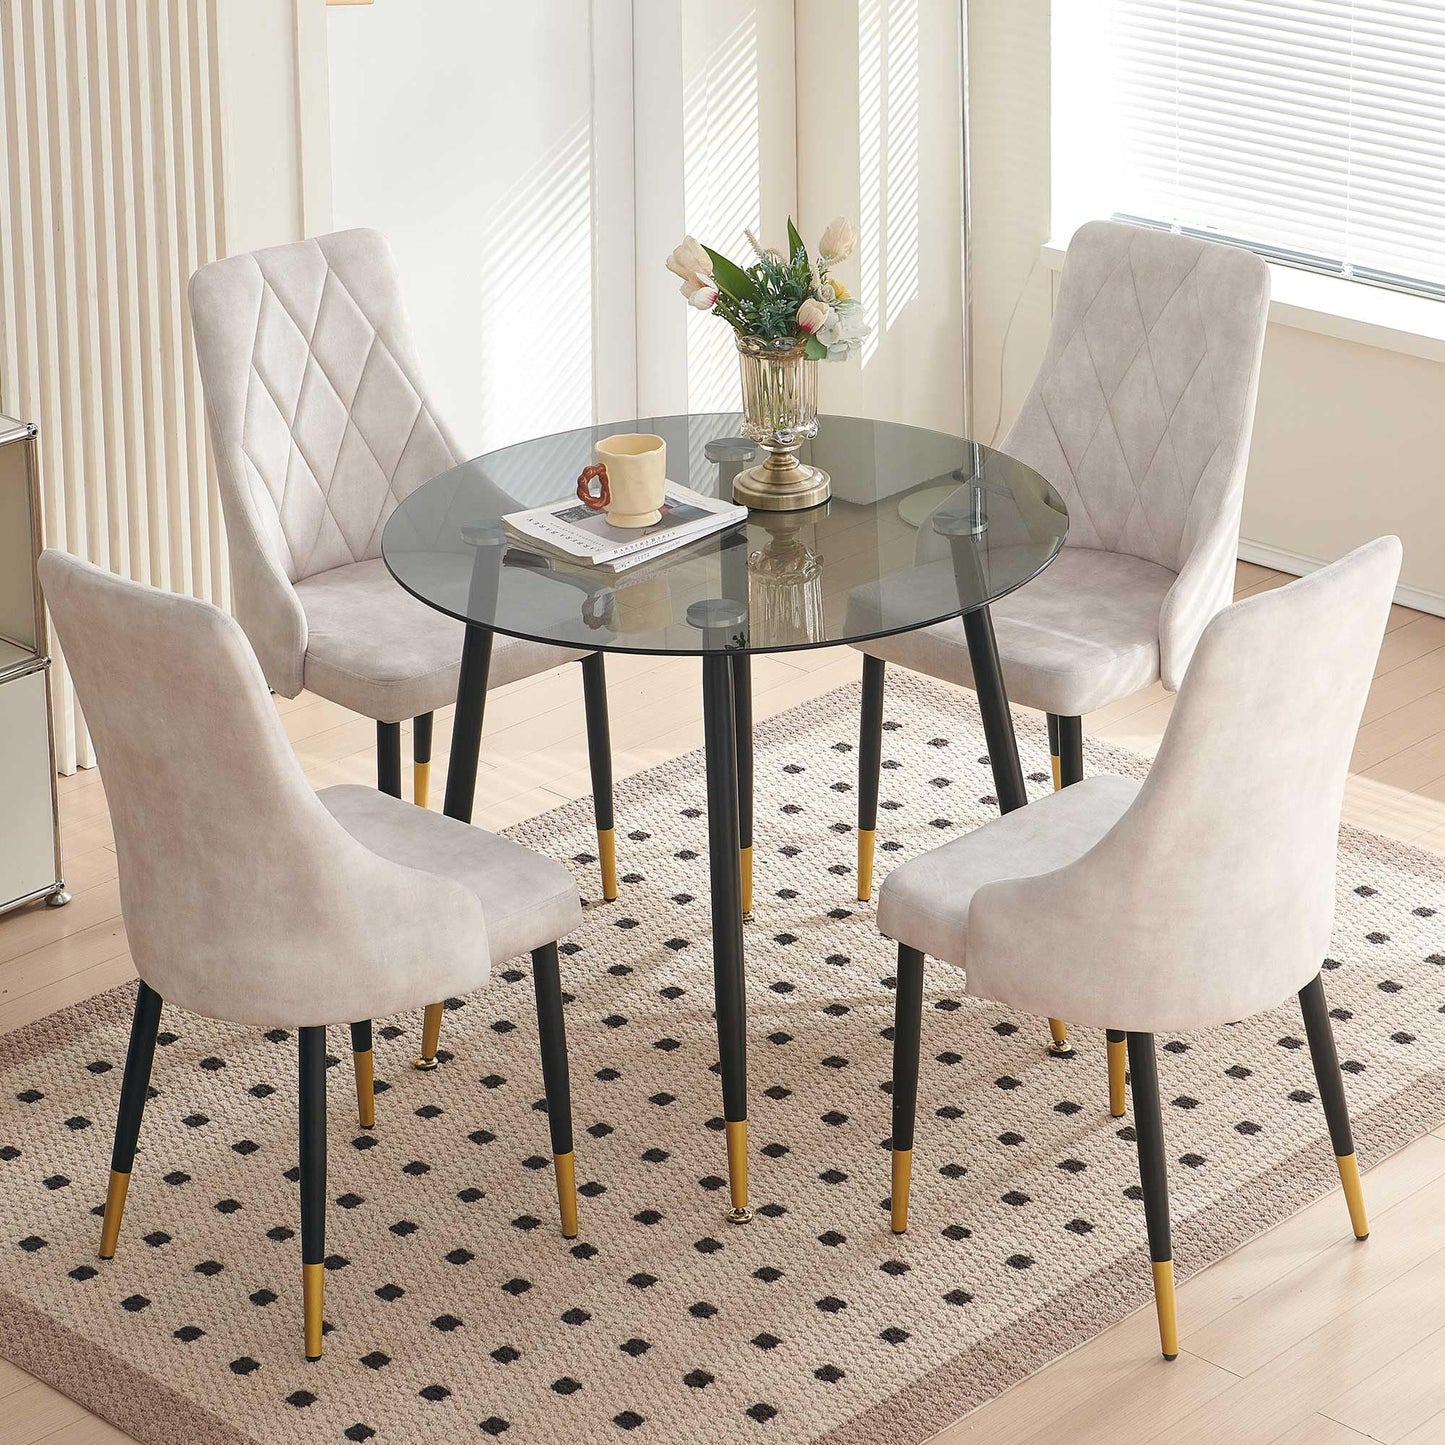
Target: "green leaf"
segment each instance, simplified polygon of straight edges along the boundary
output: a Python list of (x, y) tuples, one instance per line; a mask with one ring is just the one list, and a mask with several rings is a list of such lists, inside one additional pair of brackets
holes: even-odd
[(819, 360), (827, 359), (828, 347), (815, 336), (809, 336), (806, 341), (805, 348), (805, 355), (806, 359)]
[(714, 278), (721, 289), (738, 300), (758, 300), (760, 295), (758, 288), (754, 282), (742, 269), (725, 257), (708, 247), (703, 247), (713, 264)]
[(789, 262), (796, 258), (798, 252), (802, 251), (805, 257), (807, 255), (805, 246), (791, 218), (788, 218), (787, 228), (789, 243)]

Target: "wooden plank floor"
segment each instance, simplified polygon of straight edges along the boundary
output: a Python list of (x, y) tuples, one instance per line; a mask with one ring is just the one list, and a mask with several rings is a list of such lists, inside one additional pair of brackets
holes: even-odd
[[(1066, 1438), (1074, 1445), (1121, 1445), (1154, 1440), (1221, 1445), (1357, 1445), (1368, 1440), (1413, 1445), (1445, 1441), (1445, 1323), (1437, 1304), (1445, 1288), (1445, 1130), (1443, 1126), (1369, 1173), (1366, 1183), (1374, 1232), (1368, 1247), (1351, 1244), (1338, 1194), (1326, 1197), (1180, 1287), (1181, 1356), (1172, 1366), (1159, 1360), (1152, 1309), (1133, 1316), (940, 1434), (939, 1445), (1010, 1445)], [(73, 902), (62, 910), (32, 909), (0, 919), (0, 1032), (12, 1029), (134, 976), (119, 912), (115, 857), (104, 790), (96, 771), (61, 779), (62, 824)], [(1347, 820), (1445, 855), (1445, 620), (1395, 607), (1358, 742), (1345, 804)], [(569, 667), (498, 691), (488, 700), (476, 822), (496, 830), (589, 792), (579, 668)], [(696, 662), (619, 656), (608, 658), (615, 768), (619, 779), (702, 745), (701, 707)], [(374, 724), (306, 694), (277, 704), (288, 733), (313, 783), (374, 782)], [(128, 1438), (14, 1366), (0, 1360), (0, 1445), (103, 1445)], [(859, 677), (859, 656), (847, 648), (755, 660), (755, 714), (766, 717)], [(1157, 688), (1085, 719), (1086, 733), (1153, 754), (1172, 707), (1172, 696)], [(1237, 596), (1281, 586), (1288, 577), (1240, 562)], [(451, 728), (449, 711), (437, 717), (434, 772), (443, 774)], [(440, 806), (444, 775), (432, 784), (433, 806)]]

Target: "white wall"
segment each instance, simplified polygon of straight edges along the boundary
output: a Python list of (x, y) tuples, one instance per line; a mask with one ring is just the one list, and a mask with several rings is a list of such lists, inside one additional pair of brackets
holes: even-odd
[[(630, 176), (617, 174), (617, 155), (630, 153), (630, 67), (617, 58), (618, 29), (605, 30), (606, 64), (593, 97), (590, 0), (552, 0), (547, 5), (505, 6), (466, 0), (378, 0), (369, 7), (332, 7), (328, 14), (333, 215), (336, 227), (373, 226), (387, 235), (397, 254), (425, 373), (444, 414), (473, 452), (593, 420), (595, 411), (630, 410), (630, 387), (619, 402), (609, 387), (632, 366)], [(594, 234), (607, 242), (594, 255)]]
[(960, 207), (961, 152), (958, 11), (956, 0), (797, 0), (798, 105), (797, 128), (800, 228), (810, 244), (836, 213), (850, 216), (860, 226), (860, 250), (841, 273), (868, 307), (876, 329), (857, 360), (821, 368), (820, 397), (823, 408), (958, 431), (963, 425), (962, 269)]
[(962, 416), (957, 5), (951, 0), (557, 0), (546, 6), (504, 7), (467, 0), (380, 0), (368, 7), (333, 7), (328, 14), (332, 187), (335, 225), (374, 225), (388, 234), (398, 254), (424, 365), (440, 404), (473, 450), (591, 420), (738, 406), (732, 333), (716, 318), (687, 308), (663, 261), (686, 233), (746, 264), (746, 227), (781, 246), (790, 214), (811, 242), (839, 212), (859, 221), (865, 240), (842, 274), (874, 311), (878, 328), (861, 361), (823, 368), (823, 406), (958, 429)]

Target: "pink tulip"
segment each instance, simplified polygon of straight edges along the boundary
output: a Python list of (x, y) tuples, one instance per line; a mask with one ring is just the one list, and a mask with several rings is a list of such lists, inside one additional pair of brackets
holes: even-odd
[(833, 314), (831, 308), (824, 303), (814, 298), (808, 298), (799, 307), (796, 317), (798, 328), (811, 337), (829, 324)]

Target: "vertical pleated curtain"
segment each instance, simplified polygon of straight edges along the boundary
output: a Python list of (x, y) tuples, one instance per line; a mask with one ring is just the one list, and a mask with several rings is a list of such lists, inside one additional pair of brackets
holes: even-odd
[[(215, 0), (0, 0), (0, 410), (39, 425), (44, 540), (132, 578), (223, 603), (229, 594), (226, 553), (185, 298), (187, 279), (197, 266), (224, 253), (219, 78)], [(59, 649), (55, 649), (56, 743), (61, 772), (92, 764), (93, 753)]]

